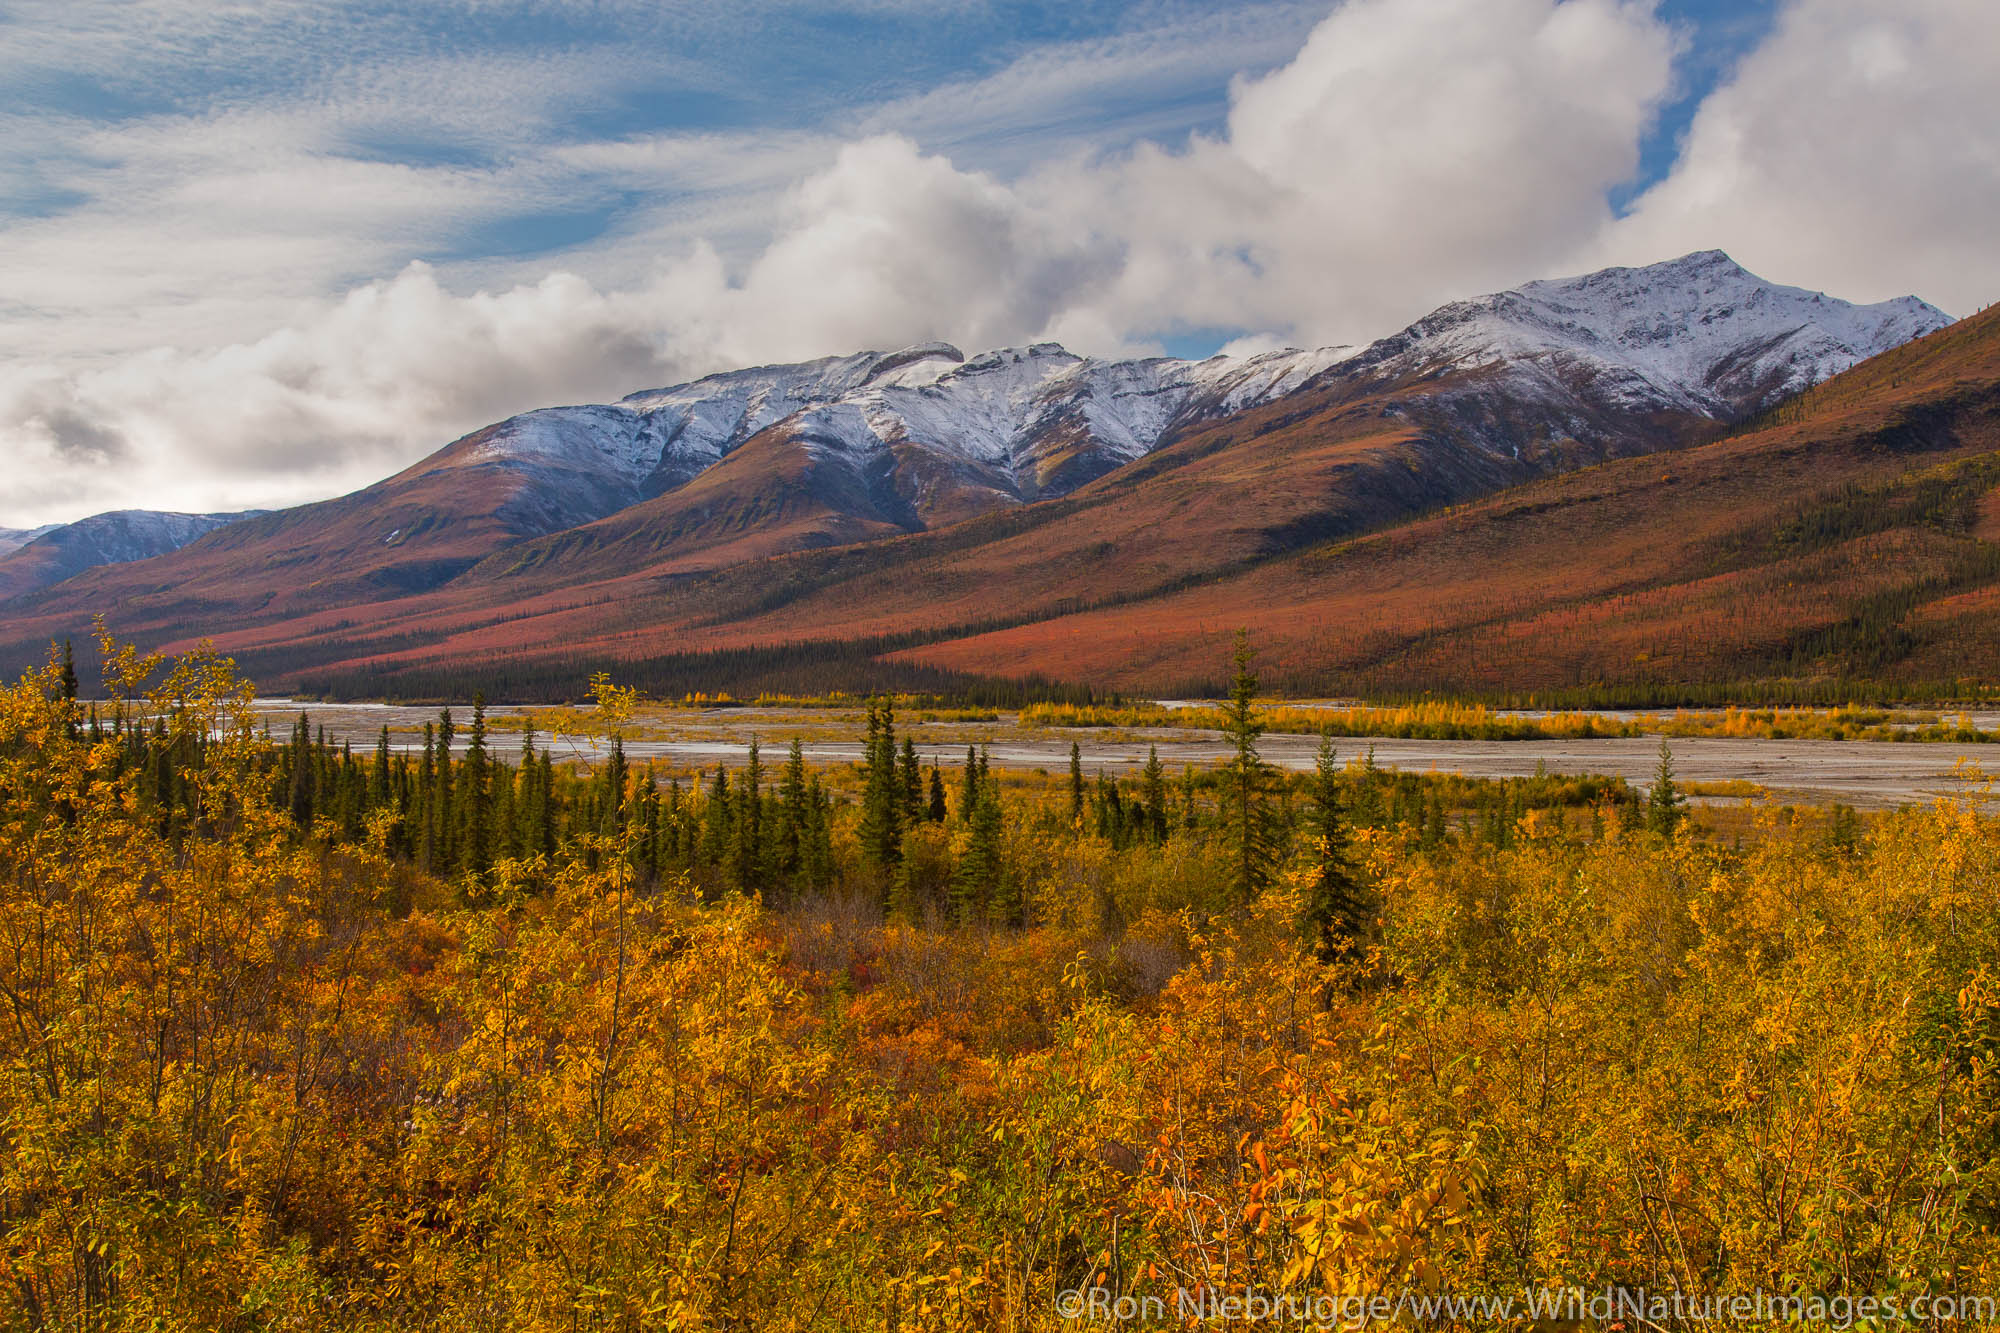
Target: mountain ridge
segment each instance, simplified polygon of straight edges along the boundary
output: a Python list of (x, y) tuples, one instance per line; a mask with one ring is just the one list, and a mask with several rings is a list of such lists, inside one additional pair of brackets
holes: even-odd
[(171, 552), (225, 525), (261, 515), (264, 511), (254, 510), (202, 514), (130, 509), (101, 512), (73, 522), (6, 534), (20, 539), (0, 546), (0, 601), (48, 586), (94, 567), (135, 562)]
[[(127, 631), (168, 643), (207, 633), (282, 670), (366, 660), (385, 670), (497, 653), (640, 655), (665, 642), (709, 645), (880, 630), (1054, 613), (1061, 605), (1147, 597), (1155, 590), (1603, 460), (1689, 446), (1793, 391), (1950, 320), (1913, 297), (1864, 307), (1761, 281), (1717, 253), (1551, 281), (1453, 304), (1366, 346), (1282, 350), (1245, 358), (1096, 360), (1044, 343), (968, 355), (945, 343), (730, 371), (600, 404), (535, 410), (480, 429), (363, 492), (230, 526), (164, 558), (93, 571), (6, 605), (16, 649), (91, 608), (114, 604)], [(842, 618), (842, 599), (868, 613)]]

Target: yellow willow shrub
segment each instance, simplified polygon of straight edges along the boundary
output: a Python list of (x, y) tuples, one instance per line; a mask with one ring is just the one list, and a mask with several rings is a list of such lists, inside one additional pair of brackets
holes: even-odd
[[(0, 1293), (15, 1320), (53, 1326), (233, 1327), (254, 1324), (265, 1304), (293, 1310), (321, 1305), (327, 1285), (306, 1252), (342, 1249), (360, 1218), (342, 1205), (390, 1123), (367, 1099), (336, 1094), (355, 1064), (393, 1060), (382, 1012), (366, 998), (383, 960), (361, 929), (386, 868), (368, 858), (284, 841), (282, 820), (265, 802), (243, 692), (225, 661), (200, 653), (175, 665), (148, 697), (120, 702), (168, 720), (168, 757), (206, 753), (184, 776), (205, 833), (177, 847), (160, 838), (130, 775), (115, 779), (116, 742), (90, 743), (46, 672), (0, 694), (0, 987), (8, 1016), (0, 1032), (0, 1248), (7, 1279)], [(108, 645), (114, 686), (130, 685), (155, 665)]]
[(837, 1324), (878, 1304), (867, 1274), (886, 1264), (865, 1186), (882, 1167), (871, 1098), (836, 1066), (739, 898), (705, 909), (688, 888), (641, 900), (618, 872), (595, 874), (573, 867), (558, 873), (549, 896), (473, 923), (450, 990), (463, 1037), (440, 1050), (419, 1097), (403, 1168), (411, 1211), (397, 1222), (405, 1250), (394, 1286), (398, 1301), (440, 1325), (473, 1328), (792, 1326), (814, 1309)]
[(1752, 858), (1741, 871), (1741, 896), (1768, 918), (1770, 901), (1781, 896), (1792, 904), (1780, 947), (1745, 951), (1740, 940), (1721, 934), (1691, 960), (1704, 1026), (1720, 1018), (1728, 1033), (1700, 1085), (1721, 1119), (1694, 1189), (1716, 1220), (1712, 1266), (1733, 1282), (1769, 1282), (1781, 1274), (1837, 1274), (1860, 1290), (1990, 1283), (1995, 1271), (1994, 1224), (2000, 1193), (1994, 1154), (2000, 1111), (1981, 1013), (1983, 976), (2000, 946), (2000, 840), (1992, 823), (1963, 808), (1941, 805), (1888, 818), (1862, 858), (1809, 859), (1796, 844)]
[(1082, 955), (1069, 960), (1062, 983), (1073, 1007), (1057, 1024), (1048, 1045), (996, 1064), (993, 1103), (978, 1136), (985, 1169), (960, 1184), (957, 1204), (974, 1235), (986, 1237), (991, 1257), (981, 1268), (986, 1299), (978, 1326), (1002, 1329), (1052, 1329), (1058, 1293), (1101, 1285), (1125, 1291), (1134, 1262), (1147, 1254), (1135, 1193), (1146, 1149), (1143, 1066), (1149, 1059), (1147, 1027), (1097, 989), (1103, 978), (1095, 960)]
[(1261, 1172), (1252, 1173), (1253, 1144), (1275, 1136), (1290, 1105), (1320, 1096), (1333, 1069), (1330, 1040), (1337, 1016), (1324, 1005), (1330, 973), (1302, 947), (1302, 875), (1272, 890), (1246, 914), (1219, 919), (1211, 934), (1190, 936), (1194, 958), (1163, 989), (1134, 1066), (1144, 1119), (1132, 1131), (1145, 1161), (1127, 1202), (1143, 1231), (1146, 1247), (1131, 1246), (1138, 1269), (1110, 1275), (1119, 1289), (1161, 1295), (1171, 1303), (1181, 1289), (1231, 1294), (1274, 1285), (1294, 1262), (1297, 1240), (1253, 1207), (1263, 1202)]
[(1006, 856), (1019, 874), (1030, 920), (1035, 924), (1066, 931), (1096, 932), (1114, 924), (1113, 881), (1117, 859), (1108, 841), (1089, 834), (1019, 821), (1005, 831)]
[(1047, 1045), (1057, 1025), (1075, 1006), (1079, 997), (1065, 979), (1081, 941), (1049, 931), (1023, 935), (1008, 931), (937, 932), (890, 922), (869, 941), (868, 970), (878, 980), (848, 1004), (841, 1017), (869, 1039), (867, 1048), (878, 1061), (903, 1060), (915, 1068), (931, 1063), (956, 1070), (970, 1054), (1004, 1055)]
[(1213, 843), (1182, 833), (1141, 854), (1121, 857), (1112, 869), (1107, 892), (1122, 921), (1135, 922), (1151, 911), (1171, 915), (1188, 909), (1203, 919), (1226, 908), (1229, 898), (1226, 850)]
[(1483, 1240), (1471, 1225), (1470, 1192), (1480, 1187), (1480, 1169), (1472, 1142), (1445, 1134), (1424, 1135), (1387, 1101), (1353, 1102), (1340, 1089), (1340, 1068), (1334, 1065), (1312, 1082), (1291, 1074), (1280, 1086), (1296, 1094), (1268, 1141), (1259, 1140), (1250, 1147), (1251, 1181), (1243, 1217), (1260, 1238), (1275, 1234), (1286, 1262), (1274, 1285), (1278, 1290), (1306, 1287), (1343, 1298), (1395, 1297), (1410, 1291), (1437, 1291), (1463, 1255), (1476, 1252)]
[(1476, 1260), (1445, 1274), (1458, 1289), (1510, 1290), (1524, 1283), (1628, 1283), (1705, 1295), (1767, 1289), (1824, 1294), (1988, 1290), (1994, 1276), (2000, 1103), (1994, 1097), (1991, 965), (2000, 897), (1994, 823), (1942, 807), (1887, 818), (1861, 856), (1833, 855), (1802, 836), (1775, 838), (1739, 860), (1691, 844), (1635, 835), (1585, 847), (1537, 838), (1512, 851), (1387, 865), (1385, 964), (1400, 980), (1375, 1003), (1391, 1046), (1415, 1072), (1395, 1085), (1396, 1113), (1475, 1147), (1472, 1225), (1482, 1237)]

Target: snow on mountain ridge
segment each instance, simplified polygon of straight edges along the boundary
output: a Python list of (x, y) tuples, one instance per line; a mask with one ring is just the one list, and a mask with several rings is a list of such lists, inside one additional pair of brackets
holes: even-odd
[(34, 528), (24, 529), (0, 528), (0, 555), (10, 552), (64, 525), (50, 522)]
[(547, 477), (554, 470), (580, 473), (637, 497), (673, 488), (712, 466), (752, 436), (782, 423), (811, 450), (829, 451), (858, 466), (881, 451), (908, 446), (991, 472), (1014, 489), (1037, 464), (1036, 442), (1074, 417), (1114, 461), (1127, 461), (1149, 452), (1181, 411), (1205, 394), (1230, 411), (1292, 390), (1347, 350), (1279, 351), (1244, 359), (1103, 361), (1080, 357), (1053, 343), (996, 349), (969, 359), (951, 344), (929, 343), (888, 353), (873, 352), (721, 373), (684, 384), (630, 395), (616, 404), (540, 409), (488, 428), (460, 457), (461, 464), (519, 464)]
[(1498, 366), (1515, 400), (1543, 405), (1557, 421), (1588, 402), (1637, 413), (1670, 411), (1730, 420), (1951, 321), (1913, 296), (1865, 307), (1762, 281), (1716, 250), (1661, 263), (1543, 281), (1444, 307), (1368, 348), (1285, 349), (1242, 358), (1103, 360), (1081, 357), (1051, 342), (969, 356), (945, 342), (737, 370), (628, 396), (619, 403), (531, 412), (480, 433), (464, 462), (523, 465), (557, 488), (556, 471), (573, 475), (578, 492), (546, 507), (543, 523), (581, 521), (680, 486), (722, 460), (751, 437), (779, 426), (812, 457), (862, 470), (913, 450), (960, 474), (964, 483), (1018, 500), (1060, 493), (1149, 452), (1179, 424), (1250, 408), (1297, 391), (1337, 366), (1395, 378)]
[(1642, 268), (1611, 268), (1578, 277), (1531, 282), (1512, 290), (1448, 305), (1378, 346), (1415, 368), (1476, 367), (1498, 363), (1544, 364), (1566, 357), (1583, 362), (1599, 379), (1629, 379), (1628, 391), (1672, 406), (1724, 418), (1758, 408), (1949, 322), (1950, 317), (1912, 296), (1863, 307), (1797, 288), (1768, 283), (1743, 269), (1721, 251), (1710, 250)]
[(267, 512), (259, 510), (204, 514), (141, 510), (117, 510), (100, 513), (66, 524), (48, 526), (11, 549), (0, 548), (0, 600), (55, 583), (92, 567), (142, 560), (174, 551), (222, 526)]

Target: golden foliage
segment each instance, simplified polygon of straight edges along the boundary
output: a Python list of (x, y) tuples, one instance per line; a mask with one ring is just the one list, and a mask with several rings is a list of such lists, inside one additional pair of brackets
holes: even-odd
[(9, 1325), (52, 1328), (1057, 1329), (1060, 1291), (1174, 1292), (1474, 1293), (1613, 1283), (1689, 1292), (1992, 1292), (2000, 1275), (2000, 825), (1951, 804), (1886, 816), (1852, 849), (1776, 826), (1746, 851), (1610, 827), (1596, 840), (1534, 815), (1504, 844), (1360, 830), (1355, 853), (1381, 904), (1368, 949), (1332, 964), (1314, 957), (1303, 922), (1318, 866), (1302, 860), (1248, 907), (1225, 906), (1196, 834), (1123, 849), (1013, 805), (1007, 861), (1023, 896), (1024, 929), (911, 925), (854, 898), (812, 898), (786, 910), (637, 876), (613, 833), (531, 874), (503, 859), (476, 901), (460, 901), (322, 823), (301, 831), (274, 804), (233, 672), (207, 653), (173, 664), (143, 697), (144, 662), (113, 654), (122, 708), (175, 724), (151, 740), (198, 791), (199, 828), (166, 830), (48, 668), (0, 694), (0, 1304)]

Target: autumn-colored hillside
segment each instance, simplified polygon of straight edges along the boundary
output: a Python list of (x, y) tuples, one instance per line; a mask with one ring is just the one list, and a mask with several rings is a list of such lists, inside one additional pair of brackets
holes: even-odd
[[(866, 661), (882, 646), (1061, 615), (1079, 606), (1135, 603), (1347, 533), (1359, 532), (1602, 455), (1574, 441), (1552, 441), (1505, 456), (1456, 441), (1454, 424), (1426, 405), (1441, 397), (1480, 397), (1478, 373), (1385, 384), (1361, 374), (1207, 426), (1063, 498), (983, 515), (952, 526), (879, 539), (894, 528), (860, 503), (834, 507), (801, 481), (802, 456), (761, 438), (685, 488), (599, 523), (507, 547), (444, 587), (360, 605), (327, 582), (257, 599), (255, 577), (229, 587), (231, 615), (201, 618), (206, 585), (129, 589), (110, 618), (115, 628), (174, 646), (207, 636), (271, 679), (332, 683), (338, 688), (406, 688), (411, 680), (506, 662), (497, 693), (583, 660), (622, 662), (637, 679), (649, 679), (644, 662), (667, 655), (752, 649), (780, 660), (799, 643), (857, 645), (845, 655)], [(82, 605), (53, 600), (39, 615), (15, 622), (20, 654), (72, 630)], [(771, 555), (774, 547), (876, 536), (858, 544)], [(1660, 423), (1668, 442), (1684, 439), (1694, 423)], [(105, 586), (141, 577), (138, 569), (102, 575)], [(222, 554), (179, 553), (186, 568)], [(727, 664), (709, 663), (704, 684), (715, 685)], [(1537, 432), (1530, 419), (1491, 429)], [(465, 541), (490, 541), (476, 525)], [(975, 666), (951, 680), (988, 674)]]
[[(997, 679), (1159, 692), (1208, 688), (1222, 642), (1238, 625), (1253, 627), (1274, 685), (1314, 693), (1600, 691), (1656, 699), (1754, 693), (1781, 679), (1791, 691), (1952, 693), (1989, 672), (1993, 646), (2000, 337), (1991, 311), (1873, 359), (1707, 444), (1689, 418), (1601, 423), (1588, 447), (1464, 369), (1384, 382), (1361, 365), (1272, 403), (1199, 426), (1069, 494), (918, 531), (889, 495), (826, 488), (810, 449), (773, 428), (685, 486), (597, 522), (540, 536), (520, 478), (477, 465), (477, 438), (361, 497), (238, 523), (162, 560), (104, 568), (16, 606), (6, 652), (27, 661), (104, 610), (115, 629), (174, 647), (208, 637), (271, 682), (351, 693), (453, 693), (473, 678), (506, 697), (573, 696), (598, 665), (663, 689), (974, 688)], [(1508, 453), (1469, 443), (1475, 438), (1515, 440)]]
[(1840, 375), (1728, 438), (1666, 456), (1621, 460), (1521, 487), (1402, 526), (1327, 546), (1163, 596), (911, 649), (903, 656), (929, 665), (1002, 674), (1037, 672), (1133, 689), (1184, 689), (1204, 683), (1230, 630), (1249, 625), (1278, 678), (1302, 692), (1531, 692), (1606, 686), (1642, 694), (1788, 678), (1945, 690), (1992, 680), (2000, 632), (2000, 312), (1989, 311)]

